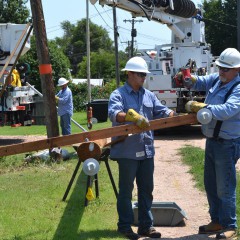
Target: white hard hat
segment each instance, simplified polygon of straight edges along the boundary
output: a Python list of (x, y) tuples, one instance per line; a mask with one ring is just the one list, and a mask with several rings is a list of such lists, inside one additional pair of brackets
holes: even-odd
[(219, 67), (234, 68), (239, 68), (240, 66), (240, 53), (237, 49), (233, 48), (226, 48), (221, 54), (219, 58), (215, 61), (216, 65), (221, 66)]
[(129, 59), (127, 63), (126, 64), (124, 69), (121, 70), (124, 71), (131, 71), (136, 72), (151, 73), (148, 70), (148, 66), (146, 62), (143, 58), (139, 57), (134, 57), (130, 59)]
[(69, 81), (64, 78), (60, 78), (58, 81), (58, 85), (56, 86), (62, 86), (69, 82)]

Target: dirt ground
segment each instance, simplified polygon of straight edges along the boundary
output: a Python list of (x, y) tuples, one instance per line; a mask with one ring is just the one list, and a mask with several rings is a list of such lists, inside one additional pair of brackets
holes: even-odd
[[(190, 145), (205, 148), (205, 139), (202, 135), (199, 126), (188, 126), (184, 127), (161, 130), (155, 138), (155, 147), (156, 151), (155, 164), (155, 170), (154, 179), (155, 183), (154, 196), (154, 202), (161, 202), (174, 203), (178, 205), (180, 209), (184, 211), (186, 218), (177, 226), (167, 226), (169, 227), (155, 226), (162, 234), (162, 240), (176, 239), (181, 240), (189, 239), (190, 240), (214, 239), (216, 235), (198, 235), (198, 226), (206, 224), (210, 221), (208, 211), (208, 206), (206, 196), (204, 192), (200, 192), (194, 185), (195, 184), (189, 172), (189, 167), (183, 164), (179, 155), (178, 154), (178, 150), (185, 145)], [(0, 136), (0, 145), (4, 145), (23, 142), (26, 141), (32, 141), (45, 138), (41, 136), (30, 136), (26, 137), (18, 136), (4, 137), (6, 136)], [(240, 161), (238, 161), (237, 168), (240, 172)]]
[[(187, 219), (183, 218), (183, 222), (174, 227), (157, 227), (155, 228), (161, 232), (163, 240), (174, 239), (183, 240), (187, 239), (191, 240), (210, 239), (215, 239), (215, 235), (198, 235), (198, 229), (200, 225), (207, 224), (210, 220), (208, 212), (208, 206), (206, 196), (204, 192), (200, 192), (194, 185), (195, 184), (189, 171), (189, 167), (183, 164), (178, 154), (178, 150), (185, 145), (190, 145), (198, 147), (205, 148), (205, 139), (202, 135), (199, 126), (190, 126), (179, 128), (166, 130), (159, 133), (159, 136), (155, 137), (155, 147), (156, 151), (155, 164), (155, 170), (154, 179), (155, 183), (154, 196), (154, 202), (174, 202), (185, 212)], [(240, 170), (240, 162), (238, 162), (238, 170)]]

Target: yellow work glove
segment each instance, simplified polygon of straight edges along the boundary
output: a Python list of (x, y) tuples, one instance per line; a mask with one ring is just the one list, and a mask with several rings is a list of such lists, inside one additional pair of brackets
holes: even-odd
[(91, 201), (92, 200), (95, 198), (91, 187), (88, 187), (88, 190), (86, 196), (87, 200)]
[(183, 79), (183, 83), (184, 87), (189, 89), (190, 88), (193, 86), (197, 79), (197, 77), (193, 75), (192, 74), (190, 78), (188, 77), (187, 77)]
[(148, 120), (144, 117), (136, 112), (135, 110), (131, 109), (129, 109), (126, 115), (125, 120), (126, 121), (132, 122), (136, 123), (136, 124), (139, 128), (144, 129), (150, 126), (150, 124)]
[(55, 100), (57, 104), (59, 100), (59, 97), (55, 96)]
[(201, 102), (193, 101), (188, 101), (185, 106), (186, 111), (188, 112), (197, 113), (198, 111), (208, 105), (206, 104)]

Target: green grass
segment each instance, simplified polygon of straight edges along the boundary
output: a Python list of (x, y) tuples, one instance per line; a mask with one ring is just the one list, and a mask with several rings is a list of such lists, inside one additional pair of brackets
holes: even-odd
[[(30, 240), (34, 239), (38, 240), (49, 239), (61, 240), (78, 239), (122, 239), (120, 235), (116, 232), (117, 215), (116, 208), (116, 198), (104, 162), (100, 163), (100, 171), (98, 175), (99, 183), (99, 192), (100, 196), (89, 203), (87, 207), (84, 206), (87, 177), (82, 171), (82, 165), (79, 169), (65, 203), (62, 199), (70, 180), (78, 160), (73, 147), (65, 147), (69, 152), (71, 157), (69, 161), (64, 161), (59, 164), (49, 161), (38, 160), (31, 163), (24, 162), (25, 154), (0, 158), (0, 239), (9, 240)], [(5, 126), (1, 128), (1, 135), (46, 135), (46, 127), (33, 125), (29, 127), (23, 127), (13, 128)], [(73, 119), (86, 129), (86, 113), (75, 113)], [(109, 161), (111, 170), (117, 186), (118, 176), (116, 162)], [(110, 121), (106, 122), (94, 124), (92, 130), (106, 128), (111, 126)], [(78, 133), (83, 131), (72, 123), (72, 133)], [(93, 184), (93, 190), (95, 195), (95, 187)]]
[[(13, 136), (14, 135), (25, 135), (23, 136), (32, 135), (46, 135), (46, 126), (42, 125), (31, 125), (33, 126), (28, 126), (14, 127), (8, 126), (0, 127), (1, 133), (1, 135)], [(76, 121), (79, 124), (85, 129), (88, 130), (87, 125), (87, 117), (86, 112), (79, 112), (73, 114), (72, 119)], [(110, 121), (109, 120), (106, 122), (101, 122), (94, 124), (93, 125), (91, 130), (96, 130), (110, 127), (111, 125)], [(82, 130), (72, 122), (72, 134), (82, 132)], [(59, 125), (59, 131), (61, 134), (61, 129)]]
[[(190, 165), (190, 171), (189, 171), (193, 176), (194, 180), (196, 181), (196, 185), (200, 190), (204, 191), (203, 172), (204, 174), (204, 152), (205, 151), (200, 148), (187, 145), (179, 150), (180, 153), (182, 157), (184, 163), (186, 163), (189, 167)], [(240, 226), (240, 174), (237, 174), (237, 210), (238, 222), (238, 226)]]
[[(101, 162), (98, 176), (99, 182), (99, 192), (100, 196), (89, 203), (87, 207), (84, 206), (87, 177), (82, 171), (81, 165), (72, 186), (65, 203), (62, 199), (77, 163), (77, 157), (72, 147), (66, 147), (71, 156), (69, 161), (64, 161), (59, 164), (49, 161), (38, 160), (31, 163), (25, 163), (24, 158), (26, 154), (19, 154), (14, 156), (4, 157), (0, 158), (0, 239), (7, 240), (64, 240), (87, 239), (92, 240), (117, 239), (123, 239), (116, 231), (117, 218), (116, 205), (116, 198), (104, 162)], [(196, 186), (204, 191), (203, 182), (203, 176), (204, 152), (202, 149), (190, 146), (186, 146), (180, 150), (183, 161), (190, 166), (190, 171), (196, 182)], [(32, 126), (26, 127), (13, 128), (20, 133), (12, 135), (32, 135), (41, 131), (44, 133), (45, 126)], [(78, 114), (74, 114), (73, 119), (86, 128), (86, 116), (84, 112)], [(118, 177), (117, 164), (113, 161), (109, 161), (111, 170), (116, 184), (118, 183)], [(238, 174), (237, 203), (237, 211), (239, 217), (240, 215), (240, 179)], [(93, 126), (93, 130), (110, 127), (110, 122), (98, 123)], [(2, 127), (1, 135), (9, 135), (11, 127)], [(78, 127), (73, 127), (73, 133), (81, 132)], [(95, 187), (93, 184), (93, 190), (95, 194)], [(238, 218), (238, 223), (240, 226), (240, 221)]]
[[(100, 171), (98, 175), (99, 183), (99, 198), (90, 201), (86, 208), (84, 205), (87, 177), (82, 171), (81, 165), (79, 170), (65, 203), (62, 199), (73, 172), (77, 163), (77, 159), (73, 154), (71, 160), (62, 162), (61, 164), (40, 162), (33, 164), (23, 164), (23, 155), (18, 154), (18, 167), (12, 167), (4, 170), (0, 175), (0, 239), (10, 240), (15, 239), (21, 240), (44, 239), (59, 239), (63, 240), (74, 239), (122, 239), (116, 231), (117, 216), (116, 209), (116, 198), (104, 163), (100, 163)], [(116, 183), (118, 177), (116, 163), (110, 160), (110, 167)], [(94, 195), (95, 193), (95, 186), (93, 185)]]

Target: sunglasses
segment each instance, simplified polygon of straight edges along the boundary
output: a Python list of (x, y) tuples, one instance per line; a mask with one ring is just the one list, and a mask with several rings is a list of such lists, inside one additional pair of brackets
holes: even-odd
[(146, 77), (147, 75), (147, 73), (137, 72), (133, 72), (136, 73), (137, 76), (140, 77)]
[(219, 70), (219, 71), (226, 72), (230, 71), (232, 69), (230, 68), (229, 68), (217, 66)]

